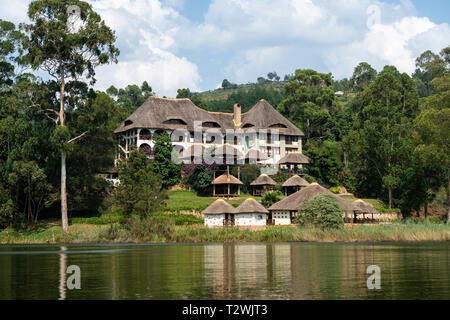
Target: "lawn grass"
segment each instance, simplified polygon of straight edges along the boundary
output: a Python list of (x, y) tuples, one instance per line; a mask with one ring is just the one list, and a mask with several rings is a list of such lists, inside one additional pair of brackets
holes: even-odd
[[(193, 210), (197, 211), (201, 211), (207, 208), (210, 204), (214, 202), (217, 198), (205, 196), (205, 197), (198, 196), (194, 191), (180, 190), (169, 190), (168, 195), (169, 199), (166, 202), (165, 211), (180, 211), (184, 210), (189, 211)], [(239, 198), (227, 200), (231, 204), (236, 207), (242, 203), (245, 199), (249, 198), (253, 198), (261, 203), (261, 197), (256, 197), (249, 194), (241, 194)]]

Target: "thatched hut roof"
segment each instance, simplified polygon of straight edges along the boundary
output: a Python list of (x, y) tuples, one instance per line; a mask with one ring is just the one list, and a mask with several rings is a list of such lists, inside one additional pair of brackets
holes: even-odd
[(294, 152), (286, 155), (282, 158), (280, 159), (279, 164), (308, 164), (309, 162), (309, 158), (299, 152)]
[(248, 198), (237, 207), (235, 213), (261, 213), (268, 214), (269, 212), (267, 209), (254, 199), (252, 198)]
[[(224, 133), (226, 129), (233, 129), (237, 127), (233, 121), (233, 113), (209, 112), (196, 106), (191, 100), (186, 98), (180, 99), (171, 99), (152, 96), (147, 99), (144, 103), (123, 122), (119, 126), (114, 132), (118, 133), (137, 128), (147, 128), (167, 130), (172, 130), (178, 128), (184, 128), (190, 131), (194, 131), (194, 121), (208, 122), (216, 125), (216, 129)], [(279, 130), (280, 134), (299, 136), (304, 136), (303, 132), (299, 129), (283, 116), (265, 100), (261, 100), (246, 113), (242, 114), (241, 124), (238, 128), (246, 128), (250, 127), (255, 130), (268, 129), (272, 127), (281, 125)]]
[(212, 184), (217, 185), (227, 184), (236, 185), (242, 185), (243, 183), (238, 179), (232, 175), (230, 174), (224, 173), (212, 181)]
[(235, 213), (236, 209), (233, 206), (222, 199), (217, 199), (217, 200), (212, 203), (212, 204), (202, 211), (203, 214), (220, 214), (231, 213)]
[(249, 184), (252, 186), (269, 185), (277, 185), (277, 183), (271, 178), (266, 174), (261, 174), (259, 177)]
[(353, 211), (359, 212), (362, 213), (370, 213), (368, 214), (374, 213), (374, 214), (379, 212), (369, 203), (359, 199), (357, 200), (356, 200), (352, 203), (352, 207)]
[(319, 194), (324, 193), (332, 196), (337, 202), (342, 211), (352, 212), (352, 205), (349, 201), (345, 200), (334, 194), (332, 192), (316, 183), (313, 183), (308, 186), (297, 192), (292, 194), (289, 196), (272, 205), (269, 209), (269, 211), (297, 211), (300, 207), (305, 201), (310, 200), (314, 198)]
[(294, 175), (283, 183), (282, 186), (283, 187), (305, 187), (311, 185), (304, 179), (296, 174)]

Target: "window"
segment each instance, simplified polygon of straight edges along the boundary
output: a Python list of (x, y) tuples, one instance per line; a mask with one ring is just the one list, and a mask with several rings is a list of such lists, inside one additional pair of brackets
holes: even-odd
[(294, 141), (295, 143), (298, 142), (298, 136), (285, 136), (285, 140), (286, 144), (290, 144), (289, 145), (293, 143)]
[(125, 127), (126, 126), (133, 124), (134, 123), (130, 120), (126, 120), (124, 123)]
[(296, 148), (286, 148), (286, 152), (287, 154), (291, 153), (298, 152), (298, 149)]
[(163, 124), (169, 124), (182, 125), (186, 125), (186, 122), (180, 119), (171, 119), (164, 121)]
[(247, 123), (243, 125), (242, 128), (245, 128), (243, 129), (248, 128), (254, 127), (254, 125), (250, 123)]
[(202, 125), (203, 127), (210, 128), (220, 128), (220, 125), (218, 123), (214, 122), (203, 122)]
[(269, 128), (279, 129), (283, 129), (287, 128), (287, 126), (283, 124), (279, 123), (278, 124), (274, 124), (269, 126)]

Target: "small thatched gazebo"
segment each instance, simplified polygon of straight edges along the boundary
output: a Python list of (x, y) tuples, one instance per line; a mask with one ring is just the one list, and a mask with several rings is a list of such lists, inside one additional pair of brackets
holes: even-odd
[(293, 153), (289, 153), (280, 159), (279, 164), (281, 165), (285, 165), (290, 169), (288, 170), (292, 170), (291, 166), (295, 167), (294, 168), (293, 172), (297, 172), (298, 166), (300, 166), (304, 164), (309, 164), (309, 158), (299, 152), (291, 152)]
[(305, 179), (296, 174), (290, 178), (283, 183), (282, 186), (285, 192), (284, 192), (286, 196), (287, 196), (300, 190), (302, 189), (300, 188), (306, 187), (310, 185)]
[(262, 195), (273, 188), (273, 186), (276, 186), (277, 184), (275, 181), (266, 174), (261, 174), (259, 177), (249, 184), (252, 186), (252, 192), (254, 196), (260, 196)]
[(312, 199), (322, 193), (330, 195), (336, 200), (345, 218), (349, 217), (353, 213), (353, 209), (352, 205), (349, 201), (345, 200), (334, 194), (332, 192), (316, 183), (309, 184), (310, 185), (272, 205), (269, 209), (273, 220), (275, 220), (275, 224), (291, 224), (293, 219), (297, 214), (299, 209), (304, 202)]
[(226, 202), (222, 199), (218, 199), (205, 209), (201, 212), (204, 216), (204, 222), (205, 226), (211, 227), (226, 226), (230, 226), (234, 225), (234, 214), (236, 210), (233, 206)]
[(235, 222), (236, 226), (261, 226), (266, 225), (266, 221), (267, 215), (269, 211), (253, 198), (249, 198), (244, 201), (241, 205), (236, 208), (235, 215)]
[[(216, 197), (238, 197), (240, 194), (240, 187), (243, 183), (237, 178), (227, 172), (214, 179), (212, 182), (213, 188), (213, 196)], [(216, 186), (218, 185), (223, 186), (227, 185), (226, 193), (216, 193)], [(237, 194), (231, 193), (231, 186), (233, 185), (237, 186)]]
[[(352, 207), (354, 212), (354, 220), (352, 221), (356, 222), (360, 221), (365, 222), (368, 220), (375, 221), (374, 216), (374, 215), (378, 215), (378, 212), (371, 204), (360, 199), (357, 199), (352, 203)], [(370, 219), (366, 219), (366, 214), (369, 215)]]

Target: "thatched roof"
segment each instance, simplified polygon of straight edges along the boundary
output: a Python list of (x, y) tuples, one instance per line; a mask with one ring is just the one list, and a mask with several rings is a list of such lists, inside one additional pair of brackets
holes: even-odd
[(238, 179), (232, 175), (230, 174), (226, 174), (227, 173), (220, 175), (220, 176), (213, 180), (212, 184), (219, 185), (223, 184), (242, 185), (243, 183)]
[[(180, 128), (184, 128), (190, 131), (194, 131), (194, 121), (209, 122), (216, 123), (218, 126), (217, 130), (223, 132), (227, 129), (232, 129), (253, 126), (250, 128), (256, 130), (265, 129), (269, 129), (273, 126), (276, 126), (280, 134), (299, 136), (304, 136), (303, 132), (294, 125), (273, 108), (267, 101), (261, 100), (246, 113), (242, 114), (241, 124), (238, 128), (233, 121), (233, 113), (209, 112), (196, 106), (190, 99), (172, 99), (162, 98), (151, 96), (144, 103), (123, 122), (119, 126), (114, 132), (118, 133), (137, 128), (145, 128), (169, 130)], [(163, 123), (171, 120), (179, 120), (180, 124), (168, 123)], [(280, 123), (282, 128), (278, 129)]]
[(309, 162), (309, 158), (302, 154), (298, 152), (294, 152), (286, 155), (282, 158), (280, 159), (279, 164), (308, 164)]
[(248, 198), (237, 207), (235, 213), (261, 213), (268, 214), (269, 212), (268, 210), (264, 208), (261, 204), (254, 199), (250, 198)]
[(282, 186), (283, 187), (305, 187), (309, 185), (310, 185), (306, 180), (296, 174), (294, 175), (283, 183)]
[(305, 201), (310, 200), (314, 198), (319, 194), (324, 193), (332, 196), (337, 201), (339, 206), (343, 211), (352, 212), (352, 205), (349, 201), (345, 200), (334, 194), (332, 192), (316, 183), (313, 183), (308, 186), (297, 192), (292, 194), (291, 195), (272, 205), (269, 209), (269, 211), (297, 211), (300, 207)]
[(219, 199), (215, 201), (209, 206), (204, 210), (201, 212), (204, 214), (218, 214), (231, 213), (235, 213), (236, 209), (233, 206), (226, 202), (222, 199)]
[(368, 214), (374, 213), (378, 213), (378, 211), (369, 203), (359, 199), (357, 200), (356, 200), (352, 203), (352, 207), (353, 211), (364, 213), (370, 213)]
[(277, 185), (277, 183), (271, 178), (266, 174), (261, 174), (259, 177), (249, 184), (252, 186), (267, 185)]

